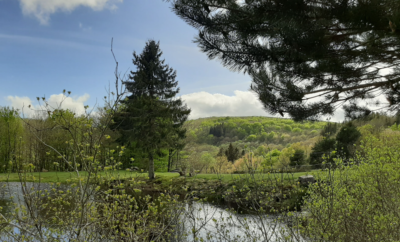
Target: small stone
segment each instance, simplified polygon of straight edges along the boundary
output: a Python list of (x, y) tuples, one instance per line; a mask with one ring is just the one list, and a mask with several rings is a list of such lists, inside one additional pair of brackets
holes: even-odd
[(303, 186), (308, 187), (310, 183), (314, 183), (316, 182), (316, 178), (315, 180), (314, 176), (310, 175), (306, 175), (304, 176), (300, 176), (299, 179), (300, 185)]

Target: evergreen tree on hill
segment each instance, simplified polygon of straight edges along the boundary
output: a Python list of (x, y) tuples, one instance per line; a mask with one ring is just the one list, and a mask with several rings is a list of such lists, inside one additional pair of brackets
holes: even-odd
[(190, 110), (182, 103), (181, 99), (175, 97), (178, 92), (176, 77), (176, 71), (164, 64), (165, 60), (160, 60), (162, 53), (158, 44), (153, 39), (147, 42), (143, 52), (139, 55), (133, 52), (133, 64), (137, 67), (136, 71), (132, 71), (129, 77), (130, 81), (125, 81), (126, 88), (131, 94), (122, 103), (122, 110), (115, 119), (116, 123), (116, 128), (121, 131), (123, 141), (135, 142), (138, 147), (147, 153), (149, 162), (149, 178), (154, 179), (154, 155), (162, 149), (169, 148), (175, 148), (185, 136), (186, 130), (182, 128), (183, 123), (187, 120)]
[(345, 159), (349, 159), (350, 157), (354, 155), (354, 146), (353, 146), (358, 140), (361, 136), (361, 134), (359, 130), (351, 123), (353, 122), (349, 122), (343, 127), (340, 130), (336, 136), (337, 143), (337, 147), (338, 155)]
[(233, 163), (236, 160), (240, 158), (240, 153), (238, 148), (236, 148), (238, 147), (234, 148), (231, 142), (228, 148), (225, 152), (225, 154), (228, 160), (229, 161)]

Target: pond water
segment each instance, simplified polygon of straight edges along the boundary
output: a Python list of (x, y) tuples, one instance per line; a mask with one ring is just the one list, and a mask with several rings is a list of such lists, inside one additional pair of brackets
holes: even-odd
[[(229, 211), (225, 206), (216, 206), (208, 203), (192, 202), (183, 202), (184, 209), (180, 216), (181, 223), (176, 227), (177, 237), (170, 240), (174, 242), (189, 241), (194, 241), (194, 238), (201, 238), (205, 241), (211, 241), (215, 242), (226, 241), (294, 241), (305, 241), (298, 232), (293, 230), (284, 220), (284, 216), (268, 215), (240, 214)], [(0, 183), (0, 206), (3, 207), (3, 214), (6, 214), (11, 209), (7, 202), (11, 202), (20, 205), (25, 205), (25, 202), (21, 184), (16, 182)], [(40, 190), (51, 189), (50, 184), (42, 183), (26, 183), (27, 189)], [(20, 233), (19, 228), (14, 228), (14, 233)], [(68, 189), (67, 184), (58, 189)], [(0, 233), (0, 241), (4, 241), (2, 236)], [(59, 241), (64, 241), (61, 235)]]

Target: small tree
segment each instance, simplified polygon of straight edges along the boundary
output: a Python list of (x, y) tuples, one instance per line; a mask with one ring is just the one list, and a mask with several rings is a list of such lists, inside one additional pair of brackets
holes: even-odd
[(232, 143), (231, 142), (228, 148), (225, 152), (226, 158), (227, 156), (228, 161), (232, 162), (232, 163), (240, 157), (240, 153), (238, 148), (233, 147)]
[(350, 122), (343, 127), (342, 127), (336, 136), (338, 153), (341, 157), (342, 158), (349, 159), (354, 153), (353, 144), (357, 142), (361, 135), (360, 131)]
[(334, 138), (324, 138), (315, 144), (315, 145), (312, 149), (312, 151), (310, 155), (310, 164), (320, 164), (324, 161), (323, 157), (326, 157), (328, 162), (332, 162), (334, 157), (330, 153), (335, 150), (336, 145), (336, 142)]
[(217, 155), (217, 157), (224, 156), (224, 152), (225, 153), (223, 148), (221, 146), (220, 149)]
[(297, 149), (296, 148), (294, 153), (293, 156), (290, 157), (290, 166), (303, 165), (305, 160), (305, 157), (304, 150)]
[(149, 164), (149, 178), (154, 179), (154, 156), (155, 152), (163, 148), (167, 148), (174, 147), (177, 141), (185, 137), (186, 130), (182, 128), (183, 123), (187, 120), (190, 110), (182, 103), (181, 99), (174, 98), (178, 92), (176, 77), (176, 72), (166, 64), (164, 64), (164, 60), (160, 60), (162, 53), (158, 46), (160, 45), (153, 40), (147, 42), (141, 55), (138, 55), (134, 52), (133, 64), (137, 66), (137, 70), (129, 76), (130, 81), (125, 82), (126, 88), (131, 94), (122, 102), (123, 108), (117, 119), (116, 128), (122, 131), (123, 135), (123, 141), (133, 141), (148, 154)]

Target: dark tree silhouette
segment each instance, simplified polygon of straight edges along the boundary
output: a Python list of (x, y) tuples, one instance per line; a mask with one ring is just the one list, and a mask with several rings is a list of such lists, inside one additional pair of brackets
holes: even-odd
[[(348, 117), (355, 118), (369, 114), (371, 106), (365, 107), (360, 104), (360, 100), (378, 102), (376, 108), (397, 111), (400, 103), (400, 68), (398, 68), (400, 52), (400, 33), (395, 26), (400, 25), (400, 1), (396, 0), (343, 1), (329, 0), (247, 0), (243, 1), (229, 0), (166, 0), (172, 2), (172, 10), (186, 22), (200, 32), (194, 41), (210, 59), (219, 58), (223, 65), (231, 69), (249, 73), (253, 79), (251, 88), (258, 96), (267, 111), (273, 114), (287, 114), (296, 120), (317, 119), (322, 115), (332, 115), (337, 108), (344, 105)], [(388, 101), (380, 103), (374, 98), (382, 93)]]
[(235, 160), (239, 159), (240, 155), (239, 149), (234, 147), (233, 146), (231, 142), (228, 148), (225, 152), (225, 154), (228, 160), (229, 161), (233, 163)]
[(187, 120), (190, 110), (182, 103), (181, 99), (175, 97), (179, 90), (177, 87), (176, 74), (174, 70), (164, 63), (164, 60), (160, 60), (162, 53), (158, 44), (153, 39), (147, 42), (142, 54), (138, 55), (134, 51), (133, 56), (133, 64), (137, 67), (136, 71), (131, 71), (130, 80), (124, 83), (127, 89), (131, 94), (122, 103), (121, 110), (116, 118), (116, 129), (120, 130), (122, 134), (122, 140), (132, 141), (148, 154), (149, 164), (149, 178), (154, 179), (154, 155), (164, 148), (169, 148), (176, 149), (177, 147), (182, 148), (179, 141), (185, 137), (186, 130), (182, 128), (183, 123)]

